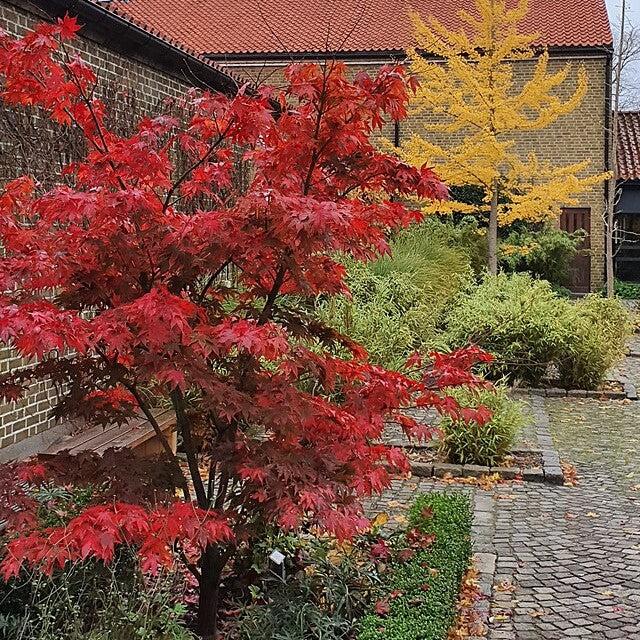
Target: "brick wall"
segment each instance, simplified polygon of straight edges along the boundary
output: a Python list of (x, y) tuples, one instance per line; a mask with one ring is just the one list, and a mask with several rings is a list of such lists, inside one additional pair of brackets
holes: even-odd
[[(80, 38), (71, 48), (94, 67), (102, 85), (108, 105), (116, 107), (117, 126), (122, 130), (132, 125), (139, 114), (156, 112), (165, 100), (183, 95), (188, 84), (138, 59), (126, 57), (87, 38)], [(82, 141), (73, 131), (46, 123), (35, 111), (0, 109), (0, 185), (6, 181), (27, 172), (46, 184), (52, 181), (62, 165), (83, 152)], [(20, 442), (26, 438), (40, 433), (53, 424), (49, 415), (55, 400), (55, 391), (50, 383), (34, 384), (23, 401), (0, 405), (0, 449)], [(0, 27), (12, 35), (20, 35), (44, 18), (18, 3), (0, 0)], [(19, 367), (29, 366), (29, 362), (20, 359), (9, 347), (0, 348), (0, 372), (4, 373)]]
[[(522, 133), (516, 137), (516, 147), (524, 158), (533, 151), (542, 159), (558, 165), (565, 165), (589, 160), (591, 164), (588, 174), (596, 174), (605, 171), (605, 123), (607, 74), (607, 58), (605, 53), (580, 57), (552, 56), (549, 65), (549, 72), (555, 72), (569, 62), (572, 64), (572, 71), (564, 86), (564, 92), (566, 96), (575, 88), (578, 65), (584, 65), (588, 78), (588, 92), (580, 106), (572, 113), (563, 117), (546, 129)], [(604, 184), (582, 195), (576, 207), (589, 207), (591, 211), (591, 288), (596, 289), (602, 285), (604, 278)], [(227, 63), (227, 69), (246, 76), (256, 82), (283, 83), (282, 65), (268, 63), (234, 64)], [(413, 116), (400, 124), (400, 142), (415, 133), (424, 134), (424, 122), (429, 120), (424, 116)], [(515, 78), (520, 85), (529, 78), (534, 64), (531, 60), (515, 62), (516, 67)], [(348, 63), (353, 73), (363, 70), (373, 72), (381, 65), (392, 61), (381, 60), (370, 63)], [(389, 127), (385, 133), (391, 137), (393, 130)], [(427, 132), (434, 139), (439, 139), (435, 133)], [(444, 137), (440, 134), (439, 142), (444, 142)]]

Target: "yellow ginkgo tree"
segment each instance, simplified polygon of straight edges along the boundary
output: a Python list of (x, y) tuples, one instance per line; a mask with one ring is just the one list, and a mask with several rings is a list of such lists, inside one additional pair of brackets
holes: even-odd
[[(557, 71), (550, 71), (548, 51), (536, 47), (537, 35), (523, 33), (520, 27), (528, 9), (526, 0), (520, 0), (514, 8), (507, 8), (504, 0), (475, 0), (476, 9), (472, 12), (460, 11), (461, 30), (451, 31), (435, 18), (423, 20), (416, 14), (411, 14), (415, 25), (416, 47), (408, 51), (413, 71), (421, 82), (413, 102), (413, 112), (424, 125), (424, 132), (413, 135), (399, 150), (406, 160), (417, 165), (427, 164), (435, 168), (439, 176), (452, 186), (472, 186), (481, 190), (484, 199), (481, 206), (454, 201), (425, 204), (427, 212), (443, 213), (452, 212), (489, 214), (488, 243), (488, 265), (492, 274), (497, 272), (497, 248), (498, 225), (521, 220), (540, 222), (558, 217), (562, 206), (577, 204), (577, 196), (605, 179), (606, 175), (587, 175), (588, 162), (557, 167), (538, 159), (534, 153), (523, 154), (516, 149), (517, 137), (524, 132), (544, 129), (579, 106), (588, 89), (585, 68), (578, 68), (576, 81), (568, 88), (571, 69), (569, 63)], [(525, 82), (515, 68), (522, 64), (529, 65), (531, 70)]]

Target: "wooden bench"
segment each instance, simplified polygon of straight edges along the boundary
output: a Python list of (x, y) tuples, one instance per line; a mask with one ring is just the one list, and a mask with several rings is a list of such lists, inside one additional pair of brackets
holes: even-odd
[[(122, 425), (116, 425), (105, 427), (99, 426), (62, 436), (52, 443), (43, 451), (42, 455), (54, 455), (63, 451), (67, 451), (73, 455), (83, 451), (92, 451), (101, 455), (109, 448), (130, 448), (137, 454), (144, 457), (162, 453), (164, 449), (153, 428), (149, 421), (142, 415), (138, 418), (132, 419)], [(154, 417), (175, 453), (177, 445), (177, 437), (174, 412), (169, 409), (154, 411)]]

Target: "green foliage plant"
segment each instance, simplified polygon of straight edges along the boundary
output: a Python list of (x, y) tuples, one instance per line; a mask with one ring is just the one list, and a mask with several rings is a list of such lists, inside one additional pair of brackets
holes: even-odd
[(527, 274), (500, 275), (488, 276), (477, 286), (469, 288), (457, 297), (447, 318), (446, 329), (450, 345), (474, 343), (493, 353), (496, 359), (491, 366), (490, 375), (498, 379), (505, 377), (511, 382), (522, 381), (530, 386), (540, 386), (550, 364), (561, 356), (567, 340), (566, 327), (557, 321), (558, 316), (570, 311), (570, 301), (558, 299), (547, 281), (536, 280)]
[(566, 332), (569, 337), (565, 351), (558, 363), (560, 383), (568, 388), (595, 389), (604, 381), (607, 372), (625, 353), (627, 339), (632, 333), (634, 326), (631, 315), (619, 300), (606, 298), (592, 293), (576, 302), (572, 307), (572, 312), (561, 316), (560, 321), (565, 327)]
[(457, 297), (446, 320), (446, 333), (450, 348), (463, 344), (474, 343), (494, 354), (496, 359), (486, 373), (492, 377), (535, 387), (541, 386), (554, 367), (559, 374), (560, 384), (566, 388), (594, 390), (605, 378), (608, 370), (623, 355), (626, 341), (632, 330), (631, 316), (620, 302), (592, 295), (576, 301), (558, 297), (547, 281), (538, 280), (527, 274), (500, 274), (496, 276), (488, 276), (476, 287), (471, 287)]
[(616, 297), (626, 300), (640, 300), (640, 283), (619, 280), (615, 280), (614, 286), (614, 290)]
[(481, 425), (473, 421), (467, 423), (447, 417), (440, 421), (441, 439), (441, 447), (450, 462), (462, 464), (497, 465), (512, 446), (516, 435), (527, 424), (527, 419), (519, 402), (510, 398), (506, 386), (496, 385), (491, 388), (462, 388), (452, 391), (452, 396), (464, 407), (477, 407), (481, 405), (491, 409), (492, 417), (488, 423)]
[(321, 318), (365, 347), (373, 361), (390, 369), (401, 370), (409, 356), (416, 350), (427, 351), (444, 347), (439, 330), (439, 324), (446, 308), (457, 293), (470, 279), (471, 273), (467, 256), (464, 250), (451, 245), (440, 227), (427, 223), (413, 226), (400, 233), (391, 243), (391, 254), (368, 264), (345, 261), (348, 274), (347, 281), (351, 295), (318, 301), (316, 310)]
[[(257, 584), (250, 586), (251, 600), (249, 604), (239, 603), (238, 607), (243, 612), (229, 633), (232, 640), (346, 640), (353, 637), (352, 632), (358, 620), (366, 611), (379, 584), (379, 578), (376, 563), (369, 553), (364, 539), (353, 543), (340, 543), (328, 537), (297, 536), (280, 534), (259, 550), (264, 552), (254, 565), (261, 577)], [(273, 547), (285, 554), (283, 569), (279, 570), (264, 563)]]
[(512, 231), (500, 244), (500, 265), (503, 271), (510, 273), (519, 272), (527, 272), (536, 278), (546, 280), (556, 286), (565, 286), (569, 280), (569, 271), (572, 260), (574, 259), (585, 236), (585, 232), (581, 230), (571, 234), (550, 225), (545, 225), (540, 228), (526, 228)]
[[(365, 616), (359, 625), (358, 640), (445, 640), (456, 616), (456, 606), (461, 580), (470, 563), (471, 551), (470, 535), (472, 512), (468, 497), (461, 494), (447, 494), (431, 493), (418, 497), (410, 510), (406, 544), (408, 548), (396, 554), (386, 573), (381, 597), (373, 608), (372, 612)], [(413, 548), (409, 543), (415, 529), (426, 543)]]

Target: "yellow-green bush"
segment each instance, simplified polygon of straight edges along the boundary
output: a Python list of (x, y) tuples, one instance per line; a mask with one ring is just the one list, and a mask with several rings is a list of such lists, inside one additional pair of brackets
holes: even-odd
[(493, 416), (487, 424), (481, 425), (473, 421), (467, 423), (444, 417), (440, 424), (441, 434), (441, 447), (450, 462), (461, 464), (475, 464), (491, 466), (498, 464), (510, 449), (518, 432), (524, 427), (527, 421), (520, 403), (510, 398), (505, 387), (498, 385), (492, 389), (476, 388), (464, 388), (452, 389), (449, 393), (464, 407), (476, 408), (483, 405), (491, 410)]
[(495, 355), (496, 360), (489, 370), (491, 376), (535, 386), (542, 384), (552, 365), (557, 368), (562, 385), (568, 388), (594, 389), (605, 378), (607, 371), (623, 353), (625, 342), (632, 328), (630, 315), (619, 301), (606, 299), (593, 295), (576, 302), (558, 296), (546, 281), (536, 280), (527, 274), (487, 276), (480, 284), (462, 292), (454, 301), (446, 321), (446, 333), (449, 346), (453, 348), (475, 343)]
[(317, 313), (332, 326), (362, 344), (370, 354), (371, 360), (388, 368), (400, 370), (410, 354), (417, 350), (427, 351), (446, 347), (439, 326), (445, 310), (460, 289), (470, 278), (469, 264), (464, 251), (448, 245), (445, 240), (422, 225), (416, 225), (399, 234), (391, 244), (391, 255), (368, 264), (347, 261), (347, 281), (352, 297), (345, 296), (317, 302)]
[(563, 357), (557, 363), (561, 384), (569, 388), (594, 389), (602, 382), (608, 369), (624, 356), (626, 340), (633, 330), (632, 318), (624, 306), (617, 299), (609, 299), (596, 295), (588, 295), (571, 306), (573, 313), (562, 314), (559, 319), (569, 337)]

